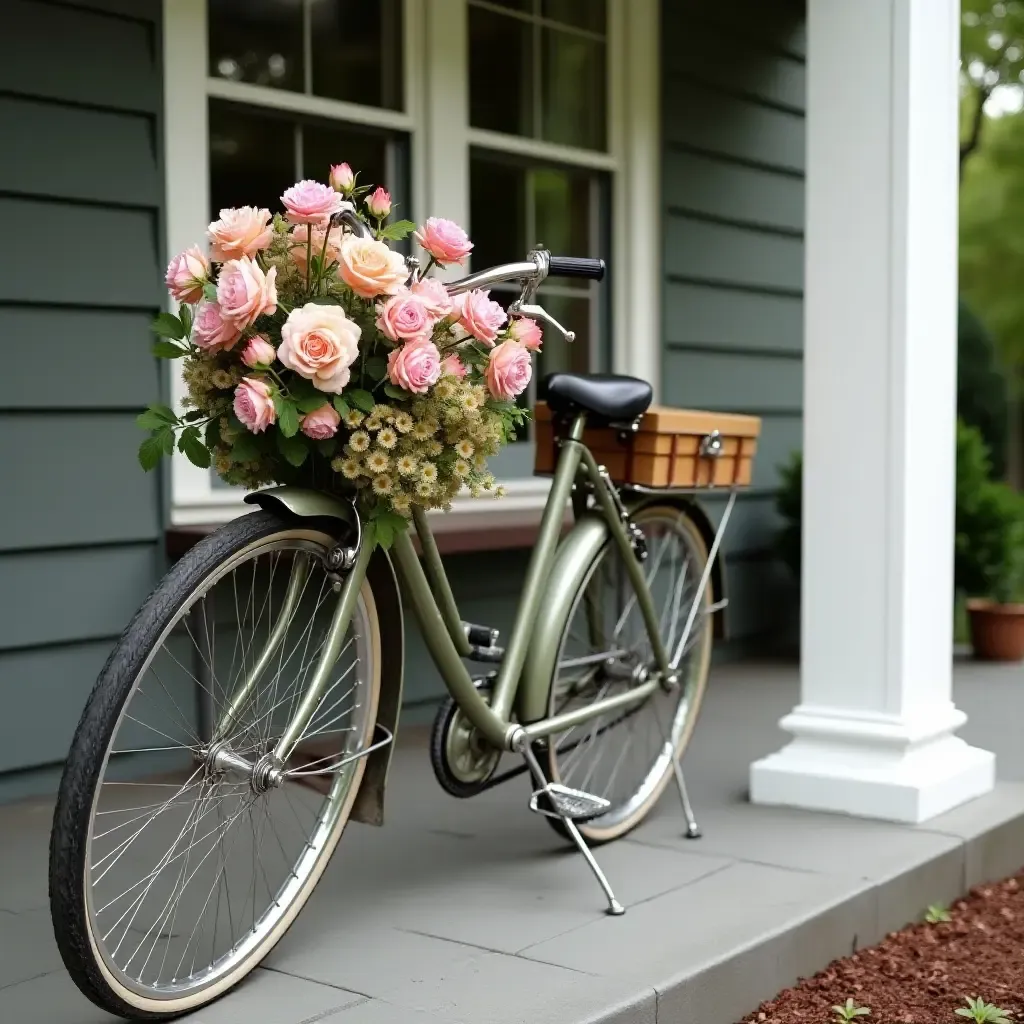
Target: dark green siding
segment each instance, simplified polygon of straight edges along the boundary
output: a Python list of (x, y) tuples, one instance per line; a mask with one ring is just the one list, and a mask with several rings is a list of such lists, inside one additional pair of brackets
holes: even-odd
[[(794, 586), (771, 550), (778, 523), (774, 509), (778, 465), (802, 442), (802, 334), (805, 63), (804, 8), (800, 0), (749, 0), (717, 7), (692, 0), (665, 0), (663, 7), (663, 154), (664, 350), (662, 370), (663, 399), (667, 404), (759, 414), (764, 422), (752, 489), (739, 498), (724, 545), (728, 567), (730, 636), (756, 646), (791, 629)], [(723, 500), (711, 500), (706, 507), (716, 520), (724, 508)]]
[(52, 766), (63, 759), (84, 701), (113, 641), (154, 582), (162, 563), (161, 495), (158, 476), (144, 476), (135, 463), (135, 413), (160, 394), (158, 368), (149, 351), (147, 322), (162, 301), (161, 75), (158, 0), (5, 0), (0, 38), (0, 215), (7, 243), (0, 250), (0, 347), (4, 369), (0, 394), (0, 463), (5, 499), (0, 510), (0, 752), (0, 798), (54, 784)]

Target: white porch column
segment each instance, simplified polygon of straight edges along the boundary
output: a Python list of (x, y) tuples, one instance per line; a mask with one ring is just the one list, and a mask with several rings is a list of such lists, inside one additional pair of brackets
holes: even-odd
[(957, 272), (957, 83), (960, 0), (809, 0), (805, 317), (805, 389), (801, 703), (779, 724), (795, 737), (785, 748), (751, 766), (751, 800), (910, 822), (921, 821), (993, 788), (994, 756), (953, 736), (966, 719), (951, 701), (952, 589)]

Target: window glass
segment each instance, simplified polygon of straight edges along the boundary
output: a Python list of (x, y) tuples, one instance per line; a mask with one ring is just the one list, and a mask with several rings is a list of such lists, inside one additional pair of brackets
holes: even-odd
[(596, 150), (606, 150), (605, 42), (544, 27), (541, 31), (542, 119), (540, 134), (547, 141)]
[(487, 8), (471, 6), (468, 13), (469, 33), (470, 122), (474, 127), (523, 136), (532, 136), (534, 117), (533, 27), (530, 22), (510, 17)]
[(208, 32), (209, 74), (213, 76), (275, 88), (304, 91), (303, 34), (303, 0), (208, 0)]
[(541, 13), (545, 18), (578, 28), (592, 31), (601, 35), (605, 34), (607, 19), (606, 0), (542, 0)]

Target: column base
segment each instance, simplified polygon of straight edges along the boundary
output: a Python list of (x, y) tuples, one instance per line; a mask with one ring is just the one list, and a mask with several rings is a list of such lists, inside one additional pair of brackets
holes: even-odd
[(913, 729), (889, 716), (865, 717), (799, 708), (779, 723), (797, 737), (783, 749), (750, 765), (750, 796), (753, 803), (823, 811), (909, 823), (920, 823), (992, 790), (995, 783), (995, 754), (972, 746), (951, 733), (965, 718), (950, 706), (941, 723), (934, 721)]

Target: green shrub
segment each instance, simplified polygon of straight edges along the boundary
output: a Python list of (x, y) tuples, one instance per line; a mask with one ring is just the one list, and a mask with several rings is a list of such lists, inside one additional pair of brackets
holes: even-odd
[(958, 414), (967, 424), (978, 428), (989, 450), (993, 476), (1000, 479), (1005, 477), (1009, 435), (1007, 377), (999, 359), (994, 339), (980, 320), (962, 299), (959, 304), (958, 325), (958, 355), (957, 406)]
[(776, 509), (784, 524), (777, 537), (776, 543), (778, 555), (791, 571), (796, 579), (800, 579), (801, 559), (802, 481), (802, 452), (798, 450), (792, 453), (788, 462), (778, 468), (780, 484), (776, 497)]

